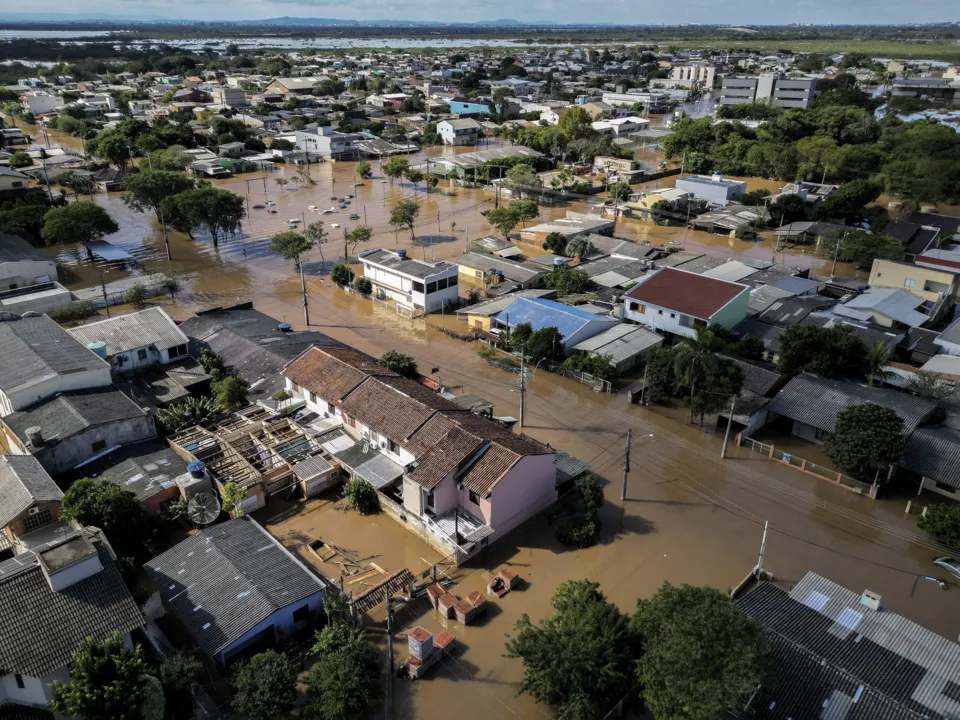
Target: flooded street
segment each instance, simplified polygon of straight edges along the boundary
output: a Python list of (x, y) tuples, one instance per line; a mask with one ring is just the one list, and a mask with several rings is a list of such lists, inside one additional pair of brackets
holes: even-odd
[[(546, 518), (537, 519), (496, 543), (486, 555), (454, 573), (456, 596), (483, 589), (494, 571), (507, 564), (525, 581), (523, 587), (494, 602), (486, 620), (468, 627), (444, 620), (461, 649), (417, 683), (394, 682), (394, 718), (527, 718), (550, 717), (550, 710), (514, 693), (523, 673), (520, 661), (503, 659), (504, 644), (522, 612), (537, 620), (550, 612), (549, 599), (562, 580), (589, 578), (626, 611), (631, 613), (637, 597), (648, 596), (664, 582), (709, 584), (725, 590), (736, 585), (757, 562), (764, 521), (771, 523), (764, 564), (786, 588), (811, 569), (857, 592), (868, 588), (882, 595), (884, 605), (954, 640), (960, 633), (960, 589), (942, 590), (920, 577), (935, 570), (929, 560), (944, 553), (916, 527), (900, 499), (872, 501), (735, 447), (732, 459), (720, 461), (721, 431), (686, 425), (681, 414), (629, 405), (623, 395), (598, 394), (574, 382), (539, 370), (529, 384), (526, 433), (588, 462), (606, 484), (601, 543), (587, 550), (569, 550), (558, 543)], [(299, 279), (290, 264), (269, 254), (267, 241), (294, 217), (352, 227), (364, 221), (374, 229), (374, 240), (359, 249), (404, 247), (418, 258), (456, 259), (471, 239), (493, 233), (480, 213), (494, 205), (491, 192), (441, 186), (428, 193), (418, 188), (421, 212), (414, 239), (388, 225), (389, 206), (415, 191), (408, 183), (386, 183), (374, 161), (374, 178), (356, 189), (355, 162), (312, 165), (313, 186), (284, 190), (273, 180), (294, 177), (291, 167), (214, 182), (247, 198), (251, 209), (242, 234), (213, 247), (209, 240), (170, 232), (171, 270), (183, 275), (183, 289), (166, 308), (179, 320), (207, 307), (252, 299), (257, 309), (303, 329)], [(417, 321), (398, 316), (392, 308), (335, 288), (325, 276), (331, 264), (344, 256), (341, 231), (330, 228), (330, 241), (306, 257), (311, 327), (374, 356), (392, 348), (414, 355), (422, 368), (438, 367), (443, 384), (454, 393), (474, 392), (496, 403), (496, 415), (518, 415), (517, 376), (492, 367), (476, 355), (478, 344), (457, 341), (434, 328), (455, 320), (434, 315)], [(435, 551), (386, 515), (364, 518), (336, 508), (336, 498), (325, 495), (291, 511), (270, 505), (259, 518), (304, 560), (318, 566), (304, 544), (318, 536), (363, 555), (380, 554), (378, 562), (390, 572), (406, 567), (416, 575), (440, 559)], [(621, 219), (616, 234), (660, 246), (675, 245), (720, 257), (750, 256), (770, 260), (775, 248), (771, 240), (749, 243), (694, 231)], [(131, 254), (141, 266), (133, 272), (164, 272), (168, 267), (162, 234), (153, 216), (128, 211), (117, 193), (94, 197), (117, 219), (122, 231), (106, 239)], [(50, 249), (69, 271), (68, 288), (89, 287), (130, 273), (83, 259), (74, 247)], [(396, 662), (405, 659), (405, 633), (419, 623), (436, 632), (444, 626), (423, 600), (402, 609), (396, 618)], [(793, 252), (776, 254), (777, 261), (829, 275), (828, 261)], [(626, 429), (635, 431), (626, 502), (619, 499)], [(350, 208), (324, 217), (307, 207), (329, 208), (332, 196), (356, 195)], [(541, 208), (542, 220), (588, 209), (588, 202)], [(275, 201), (276, 215), (251, 207)], [(348, 212), (358, 212), (360, 221), (347, 221)], [(383, 607), (372, 621), (380, 628)]]

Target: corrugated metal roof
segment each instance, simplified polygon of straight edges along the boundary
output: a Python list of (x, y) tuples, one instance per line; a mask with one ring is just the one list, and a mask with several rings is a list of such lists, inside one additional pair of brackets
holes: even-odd
[(743, 263), (735, 261), (730, 261), (704, 272), (705, 276), (712, 277), (733, 282), (737, 282), (751, 275), (755, 274), (758, 270)]
[(102, 341), (106, 343), (108, 356), (152, 345), (160, 351), (188, 344), (188, 338), (176, 325), (162, 308), (150, 308), (142, 311), (115, 317), (68, 330), (74, 338), (86, 345), (93, 342)]
[(611, 318), (603, 318), (576, 308), (540, 298), (516, 298), (512, 304), (496, 316), (497, 320), (512, 327), (527, 322), (534, 331), (548, 327), (556, 327), (562, 337), (566, 339), (579, 331), (588, 324), (595, 323), (598, 328), (618, 324), (618, 320)]
[(664, 337), (642, 327), (634, 325), (622, 324), (613, 327), (593, 337), (578, 343), (573, 349), (610, 356), (614, 365), (632, 358), (650, 348), (663, 342)]
[(946, 427), (919, 428), (908, 438), (904, 455), (901, 459), (900, 466), (929, 479), (960, 489), (960, 432)]
[(833, 310), (839, 314), (842, 308), (850, 308), (870, 313), (876, 313), (913, 327), (920, 327), (930, 319), (925, 314), (916, 311), (925, 301), (905, 291), (880, 288), (870, 288), (862, 294), (853, 298), (843, 306), (838, 306)]
[(370, 458), (353, 470), (357, 475), (366, 480), (375, 488), (379, 490), (398, 480), (403, 474), (403, 467), (394, 462), (384, 455), (375, 451)]

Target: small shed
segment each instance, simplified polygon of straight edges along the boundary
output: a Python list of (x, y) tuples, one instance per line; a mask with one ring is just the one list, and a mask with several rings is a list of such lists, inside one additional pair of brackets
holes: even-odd
[(644, 357), (653, 349), (663, 342), (664, 337), (639, 325), (619, 324), (599, 334), (578, 343), (573, 347), (573, 351), (582, 351), (592, 355), (608, 356), (618, 373), (622, 373), (636, 366), (639, 359)]

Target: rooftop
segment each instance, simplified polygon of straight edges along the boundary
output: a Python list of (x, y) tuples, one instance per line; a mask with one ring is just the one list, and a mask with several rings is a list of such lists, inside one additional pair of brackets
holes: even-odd
[(460, 266), (465, 266), (486, 272), (493, 269), (500, 270), (506, 279), (524, 283), (530, 282), (536, 278), (548, 274), (544, 268), (528, 266), (521, 262), (477, 252), (469, 252), (460, 257), (458, 262)]
[(649, 275), (625, 295), (626, 298), (670, 309), (706, 321), (741, 293), (748, 290), (746, 286), (697, 274), (674, 268), (663, 268)]
[(187, 462), (173, 451), (167, 442), (158, 439), (123, 446), (100, 459), (84, 466), (83, 471), (85, 476), (106, 479), (125, 490), (133, 491), (141, 502), (177, 484), (175, 479), (187, 472)]
[(179, 345), (187, 345), (188, 339), (162, 308), (156, 307), (125, 315), (118, 316), (74, 328), (69, 331), (72, 336), (85, 345), (98, 341), (105, 342), (109, 356), (152, 345), (159, 350), (168, 350)]
[(717, 186), (729, 188), (734, 188), (747, 185), (745, 181), (729, 180), (721, 178), (717, 179), (711, 176), (686, 176), (676, 182), (679, 182)]
[[(0, 263), (13, 262), (18, 262), (27, 260), (43, 262), (53, 262), (51, 257), (22, 238), (16, 235), (6, 234), (0, 233)], [(23, 173), (16, 173), (19, 177)]]
[(383, 249), (373, 249), (360, 253), (359, 257), (362, 263), (371, 263), (392, 270), (401, 274), (423, 280), (431, 276), (440, 274), (458, 266), (442, 261), (433, 263), (413, 258), (405, 254), (401, 256), (395, 251)]
[(4, 527), (19, 515), (38, 502), (55, 502), (61, 500), (63, 493), (33, 455), (2, 455), (0, 459), (0, 528)]
[(494, 318), (500, 323), (513, 327), (525, 323), (529, 324), (534, 331), (548, 327), (556, 327), (563, 339), (569, 338), (586, 325), (593, 323), (599, 327), (619, 325), (618, 319), (599, 317), (593, 313), (553, 301), (540, 298), (519, 297)]

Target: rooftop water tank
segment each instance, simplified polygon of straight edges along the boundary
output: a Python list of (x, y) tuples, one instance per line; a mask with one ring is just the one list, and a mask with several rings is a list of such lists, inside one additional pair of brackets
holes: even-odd
[(100, 358), (106, 360), (107, 358), (107, 344), (103, 341), (94, 341), (87, 344), (87, 347)]
[(396, 252), (397, 257), (401, 259), (405, 259), (408, 252), (404, 249), (397, 249)]
[(200, 461), (196, 461), (188, 464), (187, 468), (193, 478), (200, 478), (204, 476), (205, 467), (205, 463)]
[(290, 324), (286, 323), (282, 323), (278, 325), (278, 330), (282, 332), (290, 332), (292, 328)]

